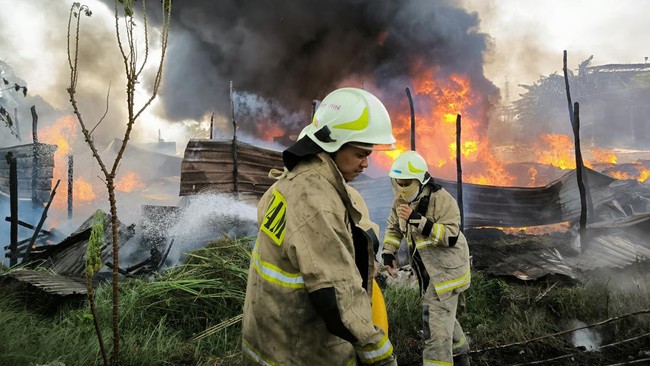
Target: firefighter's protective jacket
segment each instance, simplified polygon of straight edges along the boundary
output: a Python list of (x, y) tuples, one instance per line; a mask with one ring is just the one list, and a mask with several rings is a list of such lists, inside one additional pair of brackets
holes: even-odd
[(383, 331), (372, 325), (370, 290), (373, 270), (374, 254), (372, 237), (376, 237), (367, 222), (362, 222), (362, 212), (367, 209), (363, 200), (351, 199), (347, 185), (331, 158), (325, 153), (319, 153), (284, 173), (279, 179), (262, 197), (258, 205), (258, 221), (260, 229), (251, 260), (244, 308), (242, 345), (246, 364), (311, 366), (326, 365), (353, 365), (359, 360), (364, 364), (382, 364), (392, 359), (392, 345)]
[[(418, 276), (422, 293), (426, 292), (428, 287), (432, 285), (442, 302), (453, 294), (462, 292), (470, 286), (470, 277), (469, 253), (467, 241), (460, 229), (460, 213), (457, 202), (443, 187), (427, 183), (415, 200), (408, 205), (415, 211), (408, 220), (401, 219), (397, 214), (397, 207), (406, 202), (398, 198), (394, 200), (391, 213), (388, 219), (384, 237), (382, 253), (396, 253), (403, 238), (408, 243), (410, 256), (409, 257), (412, 267)], [(426, 204), (427, 199), (429, 204), (424, 209), (422, 203)]]

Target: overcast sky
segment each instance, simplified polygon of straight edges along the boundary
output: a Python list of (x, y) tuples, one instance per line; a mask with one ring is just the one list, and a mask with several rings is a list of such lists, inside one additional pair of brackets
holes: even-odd
[[(510, 85), (511, 101), (522, 91), (516, 84), (531, 84), (542, 76), (561, 71), (563, 49), (568, 51), (570, 67), (575, 69), (579, 63), (594, 54), (593, 65), (616, 63), (643, 63), (646, 56), (650, 56), (650, 43), (647, 38), (650, 27), (650, 1), (646, 0), (479, 0), (458, 0), (469, 12), (477, 12), (481, 20), (480, 31), (490, 35), (493, 42), (492, 51), (486, 55), (485, 75), (502, 90), (508, 78)], [(65, 48), (51, 47), (53, 42), (64, 39), (70, 0), (0, 0), (0, 59), (9, 63), (20, 77), (24, 79), (30, 87), (30, 92), (42, 95), (53, 104), (60, 107), (68, 104), (64, 93), (48, 93), (53, 86), (60, 90), (60, 80), (51, 77), (51, 69), (66, 67)], [(110, 15), (95, 0), (87, 0), (96, 14), (95, 19)], [(106, 35), (112, 35), (111, 23), (108, 17)]]
[(576, 69), (580, 62), (593, 55), (592, 66), (615, 63), (644, 63), (646, 57), (650, 57), (650, 1), (642, 0), (461, 0), (464, 7), (470, 11), (477, 12), (481, 20), (481, 31), (490, 35), (493, 40), (493, 51), (486, 59), (485, 70), (486, 76), (502, 90), (507, 76), (510, 84), (511, 99), (515, 99), (522, 90), (516, 84), (530, 84), (539, 79), (540, 75), (546, 76), (554, 72), (562, 73), (563, 51), (567, 50), (569, 68)]

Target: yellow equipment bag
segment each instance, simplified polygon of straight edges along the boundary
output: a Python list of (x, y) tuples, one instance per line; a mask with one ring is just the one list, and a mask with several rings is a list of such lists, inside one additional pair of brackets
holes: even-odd
[(388, 320), (387, 311), (383, 295), (380, 288), (377, 283), (373, 277), (372, 303), (372, 316), (373, 324), (378, 327), (382, 329), (387, 336), (388, 334)]

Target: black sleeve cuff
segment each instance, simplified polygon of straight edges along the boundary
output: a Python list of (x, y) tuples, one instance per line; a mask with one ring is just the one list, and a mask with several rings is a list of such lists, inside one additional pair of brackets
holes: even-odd
[(421, 232), (425, 237), (429, 237), (431, 236), (431, 232), (434, 225), (432, 221), (426, 218), (424, 219), (425, 221)]
[(414, 210), (413, 210), (408, 219), (408, 221), (411, 225), (418, 226), (421, 218), (422, 218), (422, 215), (416, 211)]
[(310, 300), (316, 311), (323, 319), (327, 328), (330, 333), (343, 339), (351, 343), (357, 343), (358, 341), (356, 337), (350, 332), (344, 324), (337, 305), (337, 301), (334, 287), (328, 287), (309, 293)]

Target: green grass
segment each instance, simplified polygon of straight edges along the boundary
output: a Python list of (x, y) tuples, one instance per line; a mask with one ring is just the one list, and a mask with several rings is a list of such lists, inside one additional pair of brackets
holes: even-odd
[(419, 290), (407, 287), (387, 287), (382, 290), (385, 300), (388, 314), (389, 328), (389, 337), (392, 341), (399, 364), (416, 364), (421, 363), (421, 355), (423, 344), (421, 339), (422, 319), (422, 307), (419, 295)]
[[(224, 238), (190, 254), (184, 263), (161, 275), (152, 282), (134, 279), (122, 280), (120, 287), (120, 303), (121, 361), (123, 365), (238, 365), (240, 352), (240, 329), (237, 323), (198, 341), (193, 338), (210, 327), (241, 313), (251, 246), (250, 239), (231, 240)], [(98, 365), (102, 364), (97, 340), (88, 306), (76, 307), (71, 305), (60, 308), (54, 315), (45, 316), (35, 313), (25, 300), (31, 294), (20, 294), (20, 297), (0, 296), (0, 359), (0, 365), (43, 365), (58, 362), (68, 365)], [(96, 293), (97, 309), (104, 339), (109, 352), (112, 344), (111, 285), (105, 283), (98, 286)]]
[[(459, 310), (458, 318), (465, 331), (471, 338), (473, 351), (529, 340), (576, 327), (576, 320), (586, 324), (593, 324), (607, 319), (647, 308), (650, 303), (650, 282), (636, 281), (640, 284), (634, 291), (624, 290), (619, 287), (602, 283), (570, 284), (549, 280), (528, 283), (491, 277), (475, 271), (472, 277), (472, 286), (464, 293), (466, 306)], [(508, 364), (531, 361), (574, 353), (575, 363), (581, 365), (599, 364), (605, 360), (627, 359), (629, 355), (635, 355), (648, 338), (624, 344), (613, 351), (603, 352), (581, 352), (572, 345), (568, 335), (547, 338), (518, 346), (472, 354), (473, 364), (485, 365)], [(421, 363), (420, 355), (424, 344), (418, 332), (421, 328), (421, 311), (418, 290), (406, 287), (390, 287), (383, 290), (388, 309), (390, 337), (401, 365), (417, 365)], [(596, 328), (602, 338), (602, 345), (647, 333), (650, 328), (650, 315), (646, 314), (618, 320)]]
[[(250, 257), (251, 239), (229, 239), (225, 238), (190, 254), (185, 262), (150, 281), (131, 279), (121, 281), (120, 298), (121, 360), (123, 365), (238, 365), (241, 359), (240, 348), (241, 333), (239, 319), (244, 300), (246, 279)], [(471, 338), (473, 351), (526, 340), (568, 329), (576, 320), (589, 324), (645, 308), (650, 304), (650, 272), (646, 263), (617, 280), (607, 278), (587, 284), (571, 284), (548, 280), (527, 283), (488, 276), (474, 271), (470, 289), (465, 292), (465, 309), (459, 311), (459, 320)], [(6, 286), (0, 288), (0, 365), (47, 365), (51, 366), (101, 365), (101, 358), (88, 307), (70, 303), (47, 315), (36, 313), (28, 293), (6, 293)], [(568, 336), (558, 336), (518, 346), (472, 354), (473, 365), (510, 364), (575, 353), (575, 365), (604, 364), (606, 360), (622, 359), (641, 348), (647, 338), (622, 345), (612, 352), (580, 352), (571, 345)], [(421, 302), (416, 289), (404, 287), (383, 288), (389, 319), (389, 334), (401, 366), (420, 365), (422, 347), (421, 330)], [(648, 332), (650, 328), (650, 316), (646, 314), (620, 320), (598, 327), (603, 343), (619, 341)], [(106, 283), (98, 286), (96, 294), (97, 309), (105, 343), (109, 352), (112, 344), (111, 317), (111, 286)]]

